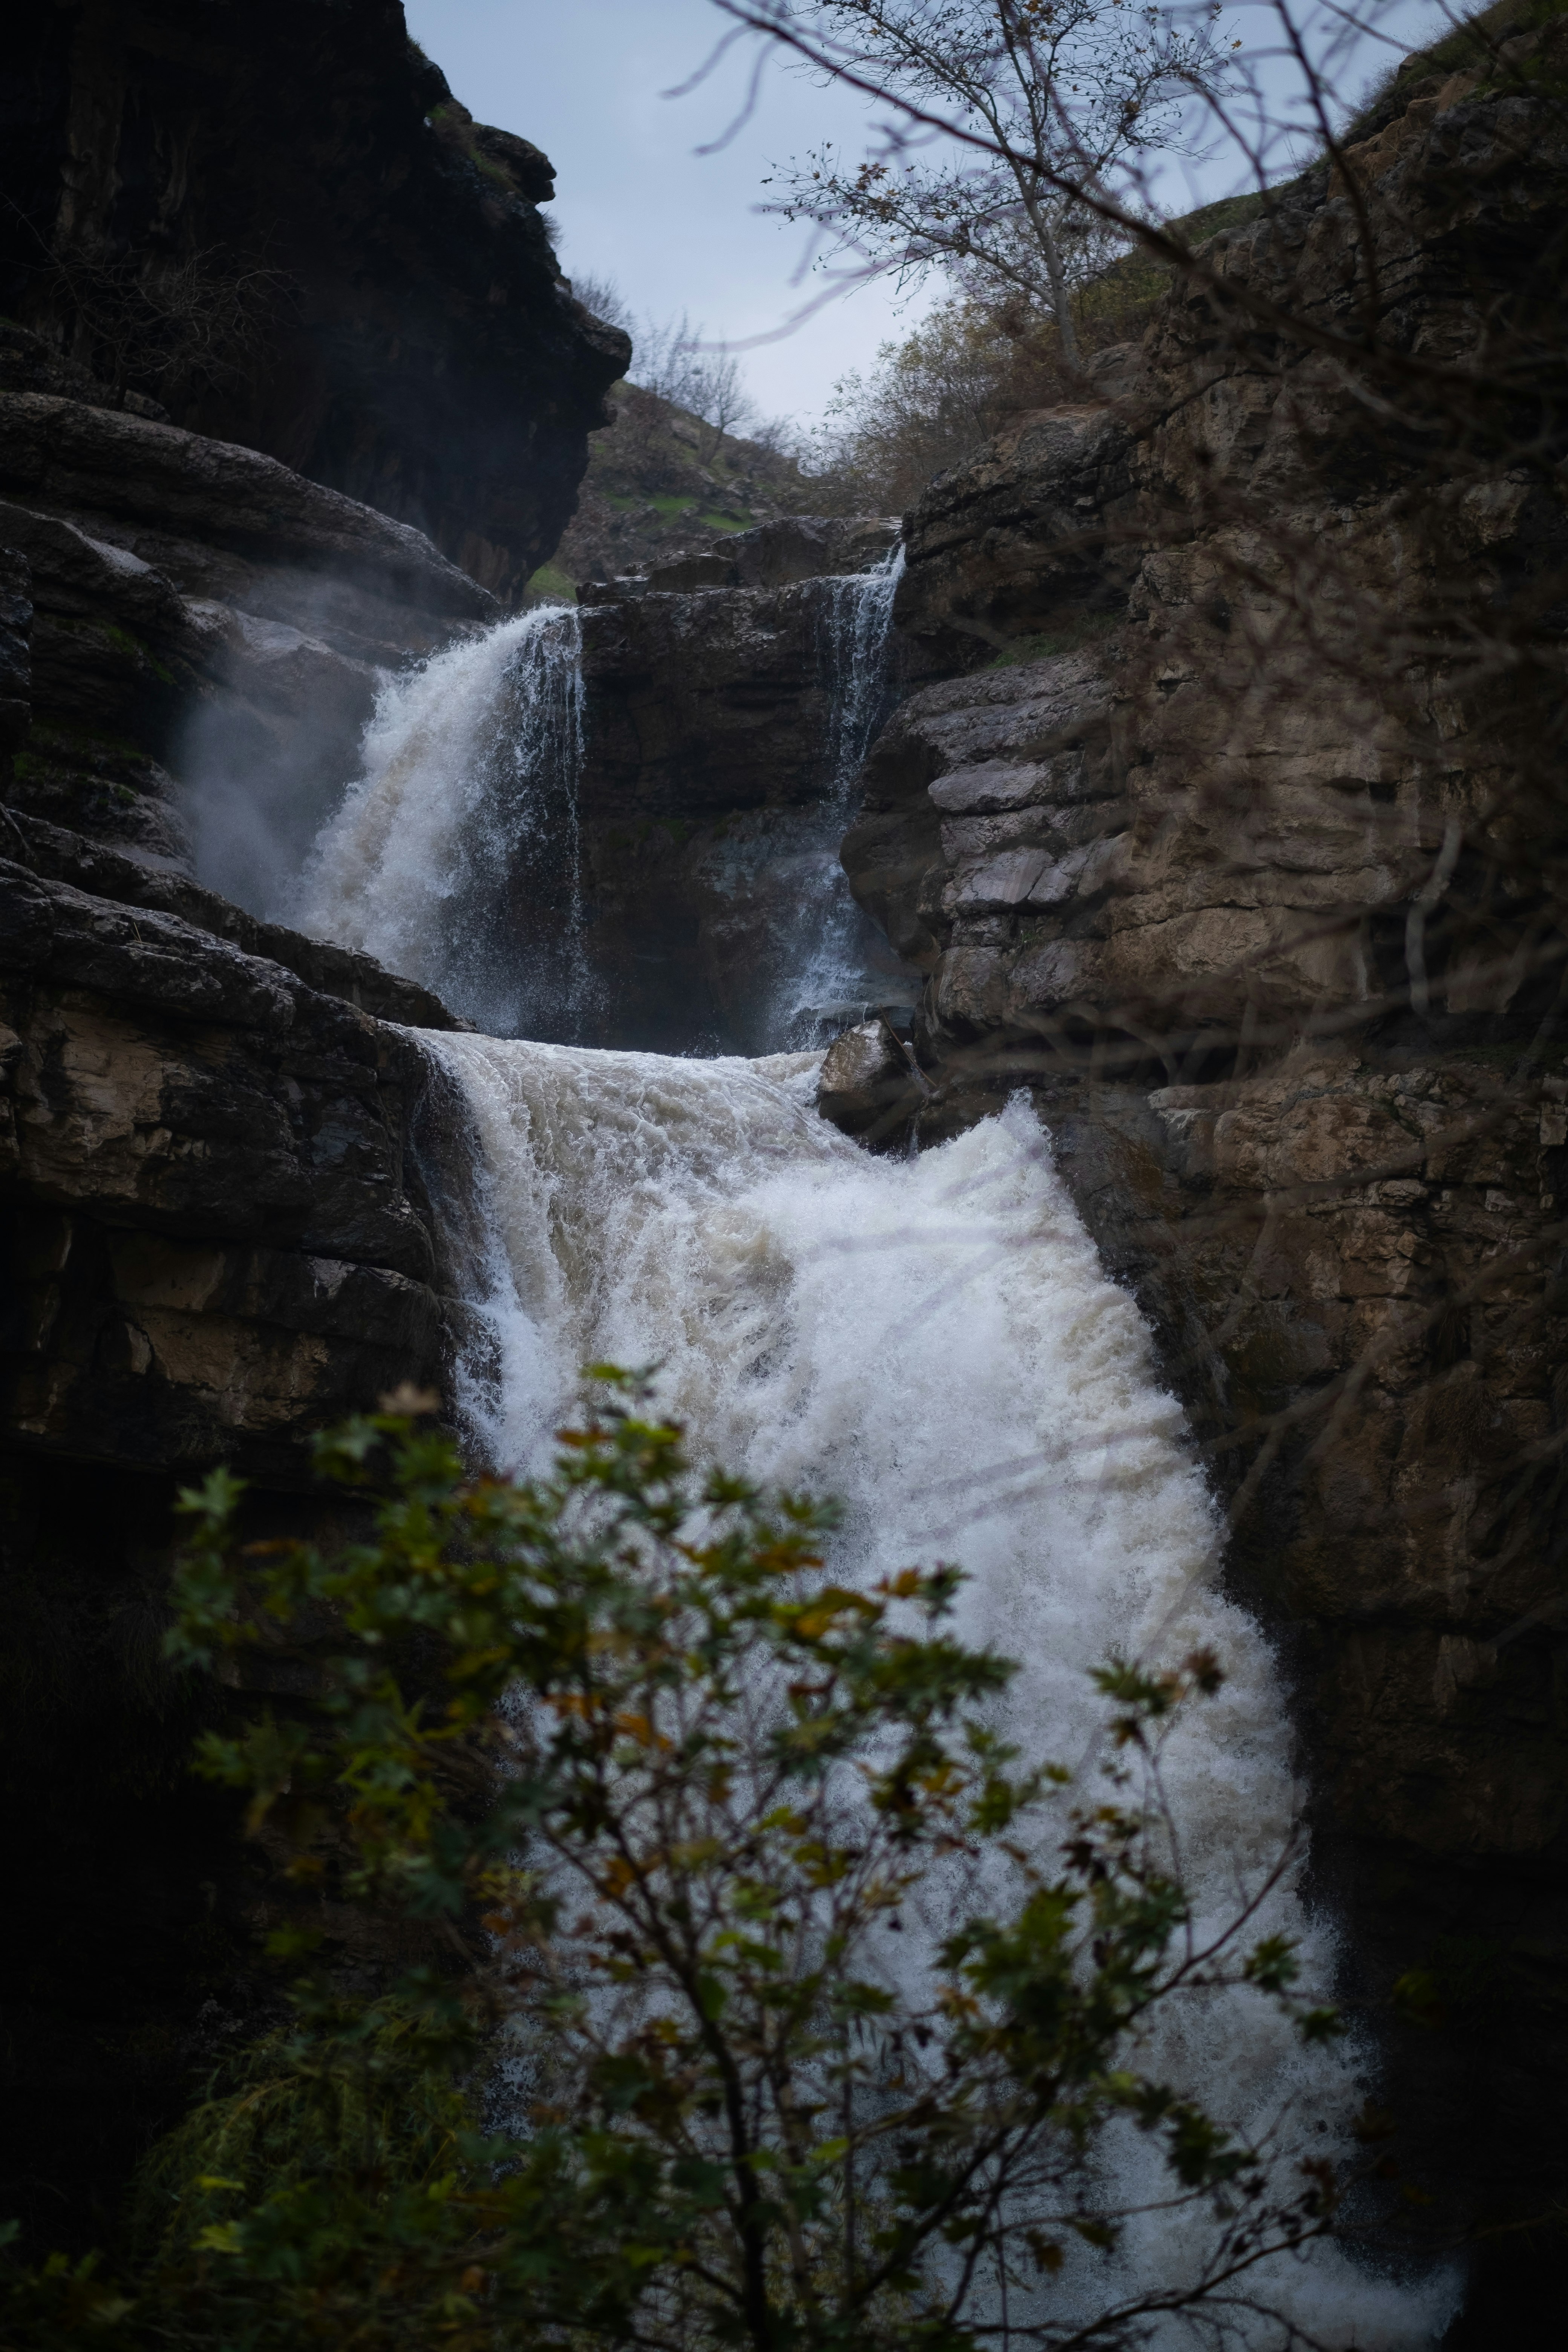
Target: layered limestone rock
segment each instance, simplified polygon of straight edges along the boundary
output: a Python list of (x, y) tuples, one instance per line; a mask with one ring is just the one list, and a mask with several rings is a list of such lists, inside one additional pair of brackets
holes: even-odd
[(359, 739), (384, 672), (496, 615), (495, 601), (413, 529), (307, 480), (272, 458), (146, 418), (54, 394), (0, 393), (0, 540), (24, 562), (32, 612), (28, 730), (16, 734), (8, 803), (36, 816), (170, 866), (196, 864), (205, 878), (256, 909), (267, 903), (279, 868), (301, 856), (336, 792), (354, 770)]
[[(23, 2219), (28, 2253), (110, 2242), (129, 2170), (231, 2046), (279, 2017), (279, 1983), (258, 1957), (288, 1897), (225, 1796), (192, 1778), (193, 1739), (237, 1702), (171, 1674), (161, 1653), (178, 1487), (222, 1461), (248, 1479), (247, 1531), (258, 1538), (342, 1533), (312, 1486), (310, 1434), (407, 1381), (449, 1392), (466, 1295), (463, 1116), (404, 1028), (454, 1025), (428, 991), (273, 920), (278, 882), (356, 767), (360, 734), (384, 677), (484, 625), (555, 541), (626, 341), (583, 313), (557, 272), (538, 205), (552, 194), (548, 163), (525, 142), (474, 124), (407, 38), (395, 0), (244, 13), (163, 0), (124, 6), (36, 9), (5, 47), (0, 301), (26, 317), (0, 324), (0, 1801), (12, 1928), (0, 1977), (6, 2116), (0, 2211)], [(322, 1899), (310, 1922), (357, 1969), (380, 1964)], [(285, 1663), (275, 1679), (285, 1704), (309, 1685)]]
[(0, 62), (0, 99), (8, 128), (0, 239), (0, 302), (57, 352), (205, 435), (271, 454), (310, 478), (416, 526), (475, 577), (508, 599), (552, 550), (568, 518), (605, 393), (630, 359), (626, 337), (584, 312), (561, 278), (540, 205), (554, 194), (550, 162), (525, 139), (476, 123), (407, 34), (400, 0), (283, 0), (264, 11), (215, 9), (197, 0), (86, 0), (29, 10)]
[[(279, 1996), (255, 1957), (281, 1897), (224, 1797), (191, 1778), (191, 1742), (222, 1701), (173, 1675), (160, 1655), (177, 1486), (221, 1459), (257, 1483), (247, 1508), (254, 1535), (325, 1532), (306, 1443), (312, 1431), (409, 1379), (445, 1388), (460, 1316), (446, 1252), (462, 1220), (435, 1213), (447, 1140), (461, 1126), (413, 1041), (345, 1000), (356, 985), (384, 1010), (441, 1024), (441, 1008), (361, 960), (265, 929), (174, 878), (24, 818), (31, 864), (0, 860), (0, 1181), (5, 1248), (0, 1339), (0, 1644), (9, 1682), (0, 1762), (12, 1933), (0, 1979), (6, 2101), (5, 2195), (37, 2248), (104, 2242), (128, 2168), (236, 2033), (266, 2024)], [(49, 869), (124, 890), (122, 898), (51, 877)], [(197, 926), (206, 912), (226, 919), (233, 938)]]
[[(1363, 315), (1368, 222), (1394, 352), (1465, 353), (1483, 299), (1528, 352), (1540, 251), (1562, 233), (1567, 159), (1555, 113), (1469, 74), (1394, 106), (1335, 181), (1320, 167), (1209, 250), (1220, 291), (1183, 280), (1158, 308), (1141, 351), (1107, 354), (1097, 398), (1021, 420), (972, 465), (937, 481), (911, 516), (897, 619), (920, 639), (955, 630), (994, 650), (985, 667), (910, 694), (872, 751), (843, 859), (858, 897), (925, 979), (917, 1032), (929, 1096), (906, 1107), (935, 1138), (1025, 1085), (1035, 1091), (1089, 1228), (1148, 1309), (1237, 1522), (1229, 1574), (1275, 1628), (1295, 1669), (1316, 1800), (1316, 1868), (1352, 1929), (1346, 1989), (1375, 2021), (1434, 2235), (1541, 2210), (1559, 2178), (1568, 2006), (1568, 1641), (1562, 1607), (1563, 1231), (1568, 1170), (1568, 1063), (1555, 1016), (1563, 829), (1540, 749), (1556, 739), (1552, 664), (1527, 654), (1436, 657), (1386, 616), (1428, 612), (1475, 645), (1540, 606), (1568, 551), (1560, 507), (1530, 464), (1488, 475), (1456, 433), (1452, 477), (1434, 482), (1415, 437), (1375, 436), (1352, 369), (1223, 320), (1227, 282), (1333, 325)], [(1505, 2319), (1519, 2256), (1485, 2258), (1471, 2342)], [(1389, 1990), (1423, 1971), (1439, 2032), (1397, 2022)]]

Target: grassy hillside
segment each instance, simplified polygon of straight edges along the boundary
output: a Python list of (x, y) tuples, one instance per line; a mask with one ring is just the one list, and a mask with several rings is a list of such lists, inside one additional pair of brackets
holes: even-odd
[(591, 438), (589, 465), (574, 517), (554, 556), (528, 583), (531, 598), (571, 598), (577, 581), (636, 572), (708, 544), (724, 531), (738, 531), (782, 514), (814, 511), (811, 487), (792, 458), (754, 442), (714, 430), (689, 412), (641, 387), (623, 382), (609, 395), (616, 421)]

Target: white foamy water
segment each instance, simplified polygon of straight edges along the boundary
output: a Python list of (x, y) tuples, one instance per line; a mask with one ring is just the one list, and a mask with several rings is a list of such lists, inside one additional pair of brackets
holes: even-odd
[[(810, 1106), (816, 1056), (703, 1063), (426, 1033), (421, 1040), (459, 1082), (476, 1123), (491, 1254), (484, 1303), (500, 1370), (471, 1370), (467, 1405), (500, 1462), (539, 1464), (588, 1360), (659, 1365), (663, 1403), (688, 1424), (695, 1449), (760, 1479), (834, 1490), (847, 1507), (835, 1570), (866, 1580), (914, 1561), (953, 1559), (969, 1572), (961, 1630), (1023, 1662), (1005, 1714), (1027, 1752), (1073, 1765), (1093, 1795), (1100, 1710), (1086, 1672), (1114, 1650), (1172, 1663), (1199, 1643), (1219, 1653), (1228, 1677), (1219, 1698), (1195, 1709), (1168, 1756), (1186, 1878), (1203, 1919), (1226, 1917), (1274, 1864), (1298, 1815), (1287, 1707), (1269, 1648), (1251, 1619), (1215, 1588), (1217, 1515), (1184, 1445), (1180, 1412), (1154, 1379), (1147, 1334), (1131, 1301), (1105, 1278), (1033, 1115), (1021, 1105), (912, 1161), (870, 1158), (820, 1120)], [(1161, 2030), (1157, 2065), (1249, 2139), (1284, 2131), (1315, 2153), (1344, 2154), (1340, 2125), (1359, 2101), (1353, 2057), (1305, 2051), (1263, 1999), (1241, 1992), (1192, 2004)], [(1322, 2346), (1402, 2352), (1436, 2341), (1457, 2299), (1450, 2281), (1407, 2290), (1364, 2274), (1336, 2249), (1321, 2246), (1252, 2282)], [(1111, 2269), (1085, 2253), (1067, 2296), (1109, 2300), (1186, 2276), (1205, 2233), (1192, 2221), (1152, 2214), (1131, 2223)], [(1289, 1882), (1273, 1891), (1250, 1932), (1296, 1935), (1319, 1986), (1331, 1978), (1332, 1942)], [(1151, 2144), (1128, 2132), (1114, 2153), (1118, 2196), (1131, 2202), (1169, 2197), (1172, 2184)], [(1244, 2342), (1281, 2344), (1276, 2324), (1237, 2319)], [(1175, 2320), (1158, 2343), (1190, 2340)]]
[(395, 971), (430, 986), (452, 1007), (492, 1032), (572, 1034), (592, 989), (580, 948), (581, 900), (576, 789), (583, 744), (579, 617), (573, 606), (539, 606), (447, 650), (384, 687), (363, 743), (363, 772), (318, 835), (298, 892), (295, 919), (309, 934), (366, 951)]

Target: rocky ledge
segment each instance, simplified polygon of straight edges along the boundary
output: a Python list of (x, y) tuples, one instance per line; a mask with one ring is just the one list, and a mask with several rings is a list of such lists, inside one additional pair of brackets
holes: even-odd
[[(1527, 2231), (1563, 2193), (1560, 2114), (1568, 2082), (1568, 1622), (1562, 1609), (1563, 1249), (1568, 1198), (1568, 1064), (1557, 1011), (1564, 835), (1542, 747), (1560, 740), (1552, 660), (1517, 652), (1431, 667), (1378, 616), (1427, 609), (1488, 640), (1541, 606), (1568, 552), (1561, 513), (1528, 466), (1482, 478), (1467, 446), (1437, 481), (1396, 436), (1373, 440), (1352, 374), (1279, 339), (1218, 330), (1227, 283), (1343, 321), (1363, 297), (1370, 236), (1394, 353), (1465, 351), (1479, 304), (1531, 350), (1539, 252), (1562, 239), (1568, 161), (1551, 107), (1469, 73), (1402, 92), (1335, 175), (1320, 166), (1207, 250), (1218, 289), (1179, 280), (1137, 347), (1106, 354), (1081, 403), (1020, 420), (971, 465), (939, 479), (911, 514), (897, 620), (920, 643), (967, 635), (984, 666), (910, 693), (872, 750), (842, 858), (858, 898), (923, 981), (911, 1074), (896, 1038), (868, 1030), (828, 1060), (822, 1107), (876, 1142), (943, 1136), (1021, 1087), (1034, 1092), (1089, 1230), (1148, 1310), (1235, 1528), (1226, 1573), (1275, 1632), (1293, 1675), (1312, 1784), (1318, 1883), (1352, 1928), (1344, 1992), (1374, 2027), (1430, 2240), (1479, 2231), (1479, 2284), (1455, 2343), (1542, 2342), (1556, 2242)], [(1423, 2021), (1397, 2016), (1390, 1990), (1402, 1978), (1427, 1987)]]
[[(857, 761), (845, 751), (933, 661), (922, 647), (871, 648), (855, 634), (860, 588), (897, 548), (900, 526), (889, 519), (795, 519), (759, 527), (646, 574), (583, 585), (584, 741), (579, 804), (589, 909), (584, 945), (604, 988), (599, 1015), (606, 1040), (664, 1050), (768, 1051), (776, 1041), (777, 993), (798, 958), (802, 913), (831, 883), (843, 793)], [(908, 999), (909, 976), (871, 936), (876, 995)]]

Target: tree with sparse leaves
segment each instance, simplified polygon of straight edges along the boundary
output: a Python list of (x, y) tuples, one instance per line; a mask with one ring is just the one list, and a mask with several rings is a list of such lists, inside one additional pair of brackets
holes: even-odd
[[(1124, 238), (1088, 198), (1142, 211), (1137, 166), (1156, 151), (1166, 156), (1186, 152), (1193, 105), (1222, 88), (1227, 53), (1215, 26), (1218, 10), (1184, 16), (1130, 0), (815, 0), (805, 8), (768, 0), (754, 7), (738, 3), (726, 11), (760, 30), (787, 29), (811, 61), (910, 110), (903, 130), (890, 131), (884, 152), (849, 163), (829, 146), (788, 167), (776, 207), (789, 220), (811, 220), (829, 235), (829, 260), (847, 256), (905, 284), (938, 268), (993, 302), (1025, 301), (1051, 317), (1068, 365), (1078, 360), (1073, 292), (1104, 268)], [(940, 126), (957, 136), (919, 137)]]

